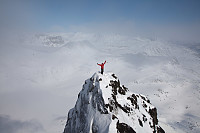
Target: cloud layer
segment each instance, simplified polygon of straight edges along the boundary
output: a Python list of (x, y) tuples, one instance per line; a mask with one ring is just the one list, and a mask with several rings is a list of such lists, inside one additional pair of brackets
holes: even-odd
[(38, 122), (34, 120), (26, 121), (15, 120), (11, 119), (8, 115), (0, 115), (0, 129), (1, 133), (40, 133), (44, 132), (44, 130), (41, 124)]

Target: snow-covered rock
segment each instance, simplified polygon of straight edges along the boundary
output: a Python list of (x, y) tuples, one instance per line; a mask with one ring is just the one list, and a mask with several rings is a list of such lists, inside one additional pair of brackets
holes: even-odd
[(104, 73), (106, 74), (95, 73), (92, 77), (86, 80), (81, 91), (78, 95), (78, 98), (75, 107), (70, 110), (68, 114), (68, 119), (63, 133), (118, 133), (116, 132), (123, 133), (164, 133), (164, 131), (159, 125), (157, 115), (157, 109), (152, 105), (147, 97), (143, 95), (130, 92), (124, 85), (120, 85), (119, 79), (112, 73)]
[(65, 42), (62, 36), (56, 35), (48, 35), (42, 34), (39, 34), (35, 35), (36, 38), (41, 41), (41, 42), (44, 46), (51, 47), (59, 47), (63, 46)]

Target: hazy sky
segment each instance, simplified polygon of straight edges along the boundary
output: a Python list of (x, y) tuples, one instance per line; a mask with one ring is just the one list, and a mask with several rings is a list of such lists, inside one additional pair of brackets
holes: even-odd
[(68, 31), (71, 26), (75, 26), (106, 23), (127, 22), (142, 26), (151, 24), (156, 25), (176, 24), (185, 25), (191, 25), (200, 23), (200, 0), (135, 0), (1, 0), (0, 5), (1, 27), (9, 27), (35, 29), (33, 30), (44, 31), (58, 30), (63, 29)]

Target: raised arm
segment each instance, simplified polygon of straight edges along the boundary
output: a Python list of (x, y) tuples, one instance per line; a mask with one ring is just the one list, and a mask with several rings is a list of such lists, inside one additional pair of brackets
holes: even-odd
[(102, 65), (97, 63), (97, 65), (101, 66)]
[(106, 59), (104, 63), (105, 65), (106, 61)]

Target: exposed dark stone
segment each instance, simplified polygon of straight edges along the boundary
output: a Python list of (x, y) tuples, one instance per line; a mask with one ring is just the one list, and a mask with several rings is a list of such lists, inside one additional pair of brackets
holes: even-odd
[(124, 105), (124, 109), (126, 109), (129, 113), (131, 110), (131, 108), (127, 106)]
[(133, 95), (132, 93), (132, 96), (137, 103), (137, 98), (134, 93)]
[(133, 105), (134, 99), (132, 97), (127, 97), (127, 100), (130, 100)]
[(138, 118), (139, 124), (142, 128), (143, 126), (143, 124), (141, 120), (139, 119)]
[(146, 108), (147, 108), (147, 106), (144, 102), (143, 104), (143, 107)]
[(119, 119), (113, 114), (112, 116), (112, 120), (117, 119)]
[(117, 102), (116, 95), (112, 94), (112, 99), (109, 99), (110, 105), (109, 103), (109, 108), (111, 112), (114, 108), (118, 107), (124, 111), (124, 112), (129, 113), (130, 113), (130, 108), (126, 106), (123, 107), (122, 105)]
[(116, 95), (112, 94), (111, 94), (114, 101), (116, 102), (117, 100), (116, 99)]
[(109, 86), (113, 87), (112, 88), (112, 91), (114, 95), (117, 95), (117, 90), (118, 92), (119, 93), (123, 95), (125, 95), (128, 90), (128, 88), (126, 88), (123, 84), (122, 88), (120, 85), (120, 81), (118, 80), (119, 81), (115, 81), (111, 80)]
[(111, 113), (113, 111), (113, 107), (109, 105), (109, 109)]
[(113, 95), (113, 100), (112, 98), (108, 98), (109, 102), (109, 104), (106, 104), (106, 108), (108, 108), (108, 106), (111, 113), (115, 107), (116, 109), (117, 107), (116, 101), (116, 97), (117, 96)]
[(120, 133), (137, 133), (132, 129), (133, 128), (128, 125), (124, 123), (119, 123), (119, 119), (116, 126), (117, 126), (117, 132)]
[(109, 109), (111, 113), (113, 109), (113, 106), (109, 105)]
[(93, 123), (92, 126), (92, 133), (98, 133), (98, 126)]
[(146, 116), (143, 114), (143, 121), (146, 122), (147, 120)]
[(90, 81), (94, 81), (94, 77), (93, 79), (91, 76)]
[(156, 124), (154, 125), (158, 124), (157, 113), (157, 109), (155, 108), (151, 109), (149, 109), (149, 113), (153, 119), (153, 122)]
[(144, 96), (140, 95), (143, 100), (146, 101), (146, 98)]
[(147, 103), (150, 103), (150, 100), (148, 98)]
[(126, 91), (121, 87), (119, 87), (118, 91), (120, 94), (125, 95), (126, 93)]
[(149, 122), (150, 127), (152, 128), (151, 122)]
[(100, 79), (99, 77), (99, 81), (102, 81), (101, 77)]
[(124, 112), (129, 113), (130, 112), (130, 108), (125, 106), (126, 107), (122, 107), (122, 105), (117, 102), (116, 97), (116, 96), (112, 94), (113, 98), (114, 101), (112, 101), (114, 106), (117, 107), (118, 107), (124, 111)]
[(160, 126), (158, 127), (157, 128), (157, 133), (165, 133), (165, 132)]
[(122, 87), (119, 87), (118, 91), (120, 94), (125, 95), (128, 90), (128, 88), (126, 88), (123, 84)]
[(130, 113), (130, 108), (127, 106), (122, 107), (119, 103), (117, 103), (118, 107), (122, 109), (124, 112), (129, 113)]
[(151, 109), (149, 109), (149, 113), (150, 115), (153, 119), (153, 126), (154, 132), (156, 129), (155, 130), (155, 125), (159, 124), (158, 123), (157, 114), (157, 109), (155, 108)]
[[(91, 101), (90, 103), (94, 109), (96, 109), (102, 114), (108, 114), (108, 111), (105, 105), (102, 95), (99, 93), (98, 94), (98, 89), (95, 85), (94, 86), (92, 82), (89, 83), (89, 87), (88, 89), (91, 94), (92, 92), (91, 96), (92, 96), (90, 101)], [(88, 99), (84, 100), (83, 98), (81, 101), (88, 101)], [(85, 103), (84, 103), (80, 105), (85, 105)]]
[(120, 81), (118, 80), (119, 81), (115, 81), (111, 80), (109, 86), (113, 87), (112, 88), (112, 93), (113, 91), (114, 95), (117, 95), (117, 88), (120, 88)]
[(102, 97), (98, 95), (97, 98), (99, 100), (96, 100), (97, 107), (98, 111), (102, 114), (108, 114), (108, 110), (106, 108)]
[(91, 91), (93, 90), (95, 86), (94, 87), (93, 83), (89, 91), (89, 92), (93, 92)]
[(114, 74), (111, 75), (116, 79), (117, 79), (116, 75)]
[(127, 92), (128, 90), (128, 88), (123, 85), (122, 84), (123, 89)]
[(105, 87), (108, 88), (108, 85)]
[(118, 107), (124, 111), (126, 113), (130, 113), (130, 108), (126, 106), (122, 107), (123, 106), (116, 101), (116, 96), (114, 100), (114, 104), (117, 108)]
[(129, 99), (134, 107), (135, 105), (135, 109), (138, 108), (139, 110), (139, 106), (137, 104), (137, 98), (133, 93), (131, 96), (127, 98), (128, 101)]
[(105, 106), (107, 109), (108, 107), (111, 113), (113, 109), (113, 107), (109, 104), (105, 104)]

